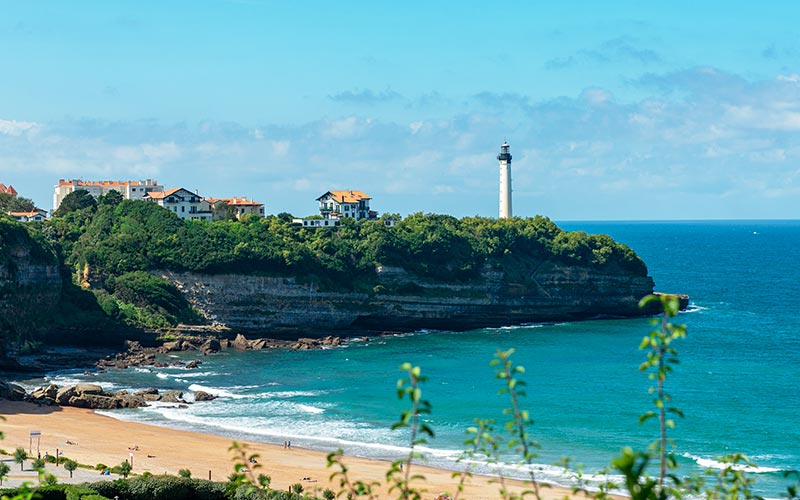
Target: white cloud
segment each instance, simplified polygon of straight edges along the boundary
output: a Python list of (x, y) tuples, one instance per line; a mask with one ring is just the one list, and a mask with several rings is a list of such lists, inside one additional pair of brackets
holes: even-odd
[(280, 141), (271, 141), (272, 153), (275, 157), (286, 157), (290, 150), (291, 142), (287, 140)]
[[(52, 198), (52, 185), (61, 177), (113, 179), (152, 177), (169, 186), (185, 184), (216, 196), (246, 195), (267, 203), (272, 212), (312, 213), (317, 205), (313, 199), (325, 190), (339, 187), (363, 190), (373, 196), (375, 209), (382, 212), (388, 200), (394, 200), (393, 212), (447, 212), (459, 215), (496, 213), (497, 149), (505, 135), (512, 146), (516, 213), (524, 214), (544, 213), (555, 218), (636, 218), (626, 210), (660, 200), (686, 208), (681, 217), (703, 218), (705, 208), (735, 199), (739, 217), (800, 217), (797, 132), (800, 128), (800, 85), (791, 77), (751, 81), (709, 67), (647, 77), (641, 82), (647, 97), (638, 102), (623, 102), (603, 89), (591, 86), (577, 95), (538, 102), (528, 96), (483, 96), (480, 103), (466, 102), (458, 114), (430, 116), (427, 109), (395, 121), (353, 115), (290, 126), (274, 123), (242, 124), (231, 123), (165, 124), (151, 121), (139, 122), (65, 121), (45, 124), (0, 120), (0, 179), (41, 203)], [(782, 212), (764, 212), (765, 199)], [(509, 114), (511, 100), (525, 105)]]
[(19, 136), (26, 132), (30, 131), (39, 125), (34, 122), (19, 121), (13, 120), (6, 120), (0, 119), (0, 134), (12, 136)]

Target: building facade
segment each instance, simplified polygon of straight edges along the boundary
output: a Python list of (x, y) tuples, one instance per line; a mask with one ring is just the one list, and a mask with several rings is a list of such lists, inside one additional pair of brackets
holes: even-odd
[(370, 210), (369, 203), (371, 198), (361, 191), (347, 190), (341, 191), (329, 191), (318, 198), (320, 213), (324, 219), (354, 218), (358, 220), (363, 219), (373, 219), (377, 218), (377, 212)]
[(239, 198), (207, 198), (212, 210), (214, 220), (225, 219), (230, 213), (240, 220), (244, 215), (254, 215), (260, 217), (265, 217), (265, 211), (264, 204), (256, 201), (246, 199), (245, 197)]
[(212, 221), (212, 211), (209, 202), (202, 197), (198, 193), (194, 193), (184, 188), (174, 188), (166, 191), (151, 192), (144, 195), (143, 200), (156, 203), (160, 206), (172, 211), (180, 218), (185, 220)]
[[(322, 218), (308, 218), (304, 219), (298, 218), (293, 219), (294, 224), (309, 228), (332, 227), (339, 226), (341, 219), (369, 220), (373, 221), (378, 219), (378, 213), (370, 208), (371, 197), (360, 191), (352, 190), (328, 191), (317, 199)], [(394, 226), (398, 222), (393, 218), (383, 218), (382, 223), (387, 226)]]
[(149, 193), (159, 192), (163, 192), (163, 186), (158, 185), (157, 181), (150, 179), (135, 181), (88, 181), (72, 179), (68, 180), (61, 179), (58, 184), (54, 186), (53, 205), (54, 212), (59, 207), (64, 198), (69, 194), (77, 190), (86, 190), (90, 194), (96, 198), (102, 195), (105, 195), (112, 191), (116, 191), (120, 193), (124, 199), (141, 200)]
[(33, 211), (27, 212), (8, 212), (8, 215), (14, 219), (19, 222), (25, 222), (42, 221), (46, 220), (46, 211), (39, 209), (34, 209)]

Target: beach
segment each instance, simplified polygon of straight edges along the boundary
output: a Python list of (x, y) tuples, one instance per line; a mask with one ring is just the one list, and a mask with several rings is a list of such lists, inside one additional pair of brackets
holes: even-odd
[[(193, 477), (225, 482), (234, 469), (234, 455), (230, 448), (233, 442), (227, 438), (122, 421), (96, 414), (90, 410), (67, 407), (47, 406), (0, 400), (0, 414), (6, 419), (0, 423), (0, 428), (5, 435), (0, 447), (8, 453), (19, 447), (29, 449), (31, 431), (41, 431), (41, 438), (32, 440), (32, 456), (48, 454), (54, 455), (57, 449), (64, 455), (83, 464), (104, 464), (114, 466), (133, 456), (133, 473), (176, 474), (181, 469), (190, 469)], [(258, 468), (253, 469), (256, 475), (262, 473), (270, 476), (272, 489), (286, 489), (297, 482), (307, 491), (330, 489), (337, 491), (338, 485), (328, 481), (333, 469), (326, 468), (326, 453), (292, 447), (288, 450), (282, 446), (248, 442), (248, 453), (258, 454)], [(413, 472), (424, 475), (426, 480), (411, 484), (426, 491), (422, 498), (434, 498), (444, 493), (454, 494), (459, 480), (452, 478), (452, 472), (413, 464)], [(388, 462), (352, 457), (344, 457), (352, 478), (385, 483), (385, 473), (389, 466)], [(487, 476), (474, 476), (468, 480), (462, 497), (475, 500), (499, 498), (499, 485)], [(6, 484), (13, 485), (36, 476), (30, 472), (21, 473), (18, 464), (8, 462), (10, 457), (4, 456), (11, 468)], [(566, 488), (549, 487), (542, 489), (543, 498), (554, 499), (572, 495)], [(69, 473), (61, 467), (52, 469), (60, 482), (69, 482)], [(516, 492), (525, 489), (522, 483), (512, 481), (506, 484)], [(88, 472), (80, 469), (75, 479), (84, 482)], [(389, 495), (384, 485), (382, 489), (382, 498), (390, 498), (397, 495)], [(102, 478), (99, 473), (92, 471), (94, 481)], [(27, 461), (24, 468), (31, 469)]]

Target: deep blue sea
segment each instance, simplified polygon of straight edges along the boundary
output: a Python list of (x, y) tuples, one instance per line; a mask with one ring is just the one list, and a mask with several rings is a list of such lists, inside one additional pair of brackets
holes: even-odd
[[(637, 345), (651, 327), (647, 319), (617, 319), (483, 329), (465, 332), (429, 331), (350, 342), (346, 347), (320, 351), (223, 353), (203, 358), (200, 370), (139, 368), (93, 376), (76, 373), (53, 374), (50, 378), (58, 384), (81, 380), (101, 381), (106, 388), (203, 390), (219, 395), (219, 399), (181, 409), (162, 407), (105, 412), (117, 418), (273, 443), (291, 440), (293, 445), (328, 451), (341, 447), (350, 453), (369, 457), (398, 458), (408, 443), (407, 431), (389, 429), (405, 406), (397, 401), (395, 389), (401, 363), (408, 361), (421, 367), (428, 380), (422, 388), (434, 411), (427, 420), (437, 434), (426, 446), (429, 465), (460, 470), (456, 461), (473, 418), (494, 418), (502, 430), (507, 399), (497, 395), (499, 387), (489, 363), (497, 349), (516, 348), (513, 360), (526, 368), (527, 396), (522, 400), (535, 422), (530, 433), (541, 445), (537, 461), (544, 466), (538, 477), (558, 483), (569, 483), (570, 477), (552, 464), (568, 456), (588, 473), (602, 469), (625, 446), (643, 449), (658, 436), (655, 420), (639, 426), (638, 416), (651, 408), (650, 381), (637, 368), (645, 357)], [(562, 229), (608, 234), (631, 247), (644, 259), (659, 291), (690, 294), (692, 306), (675, 321), (688, 325), (688, 337), (677, 342), (680, 362), (665, 384), (674, 404), (686, 413), (671, 432), (682, 473), (698, 472), (707, 466), (718, 466), (717, 456), (737, 452), (745, 453), (759, 465), (753, 470), (760, 494), (777, 498), (786, 488), (782, 472), (800, 467), (800, 221), (560, 222)]]

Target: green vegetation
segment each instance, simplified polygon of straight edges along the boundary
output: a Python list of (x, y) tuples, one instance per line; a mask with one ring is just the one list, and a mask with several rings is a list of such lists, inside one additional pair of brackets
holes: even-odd
[(20, 470), (23, 471), (24, 462), (28, 457), (28, 455), (24, 448), (20, 447), (15, 449), (13, 456), (14, 462), (20, 465)]
[(74, 477), (73, 476), (73, 472), (78, 468), (78, 464), (75, 460), (68, 459), (63, 462), (64, 469), (65, 468), (70, 474), (70, 478)]
[(0, 487), (2, 484), (3, 480), (7, 477), (9, 472), (10, 472), (10, 467), (7, 463), (3, 462), (0, 462)]
[(445, 292), (426, 287), (384, 285), (379, 282), (376, 270), (381, 266), (397, 266), (417, 276), (447, 283), (470, 283), (479, 280), (486, 271), (502, 272), (507, 282), (522, 287), (535, 286), (531, 277), (544, 262), (568, 266), (580, 265), (610, 273), (647, 274), (646, 266), (630, 248), (614, 242), (609, 236), (563, 231), (546, 217), (502, 219), (475, 217), (459, 218), (443, 215), (417, 213), (399, 221), (395, 227), (385, 226), (384, 220), (368, 221), (343, 220), (336, 228), (311, 229), (293, 225), (291, 214), (209, 222), (183, 221), (170, 211), (150, 202), (125, 200), (114, 191), (96, 200), (85, 191), (77, 190), (66, 197), (52, 220), (41, 224), (19, 224), (0, 217), (0, 264), (10, 262), (14, 245), (29, 247), (32, 261), (62, 265), (63, 296), (57, 314), (48, 315), (55, 326), (112, 324), (163, 329), (182, 323), (196, 323), (201, 319), (172, 284), (158, 276), (158, 271), (290, 276), (302, 283), (312, 283), (324, 290), (358, 291), (363, 293), (440, 294)]
[(53, 212), (53, 217), (62, 217), (68, 213), (78, 210), (89, 208), (93, 208), (97, 206), (97, 202), (91, 194), (86, 190), (82, 189), (78, 189), (66, 195), (63, 199), (57, 210)]
[(11, 212), (31, 212), (35, 207), (34, 202), (30, 199), (7, 193), (0, 193), (0, 212), (4, 213)]

